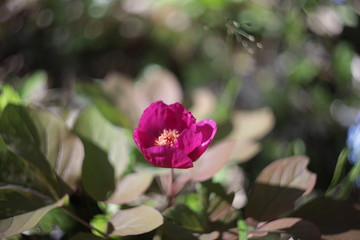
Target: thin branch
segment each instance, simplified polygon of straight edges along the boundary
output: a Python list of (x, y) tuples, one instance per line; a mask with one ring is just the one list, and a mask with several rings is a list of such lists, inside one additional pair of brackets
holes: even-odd
[(108, 239), (109, 238), (111, 237), (107, 234), (96, 228), (92, 226), (87, 222), (82, 219), (65, 207), (63, 205), (61, 208), (69, 215), (77, 221), (86, 227), (92, 230), (95, 230), (96, 231), (103, 236)]

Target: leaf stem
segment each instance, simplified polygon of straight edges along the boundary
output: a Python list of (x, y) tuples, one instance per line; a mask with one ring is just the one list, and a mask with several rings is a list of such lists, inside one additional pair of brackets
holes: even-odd
[(86, 227), (92, 230), (94, 230), (100, 234), (107, 239), (111, 237), (107, 234), (96, 228), (92, 226), (87, 222), (82, 219), (65, 207), (63, 205), (61, 208), (69, 215), (77, 221)]
[(172, 206), (174, 203), (174, 196), (175, 198), (174, 193), (174, 169), (172, 168), (170, 169), (169, 180), (168, 189), (167, 193), (168, 197), (168, 207)]

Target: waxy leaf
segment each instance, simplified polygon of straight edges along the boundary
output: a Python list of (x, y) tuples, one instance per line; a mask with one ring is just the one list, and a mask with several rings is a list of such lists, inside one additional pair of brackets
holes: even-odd
[(296, 156), (278, 160), (272, 163), (263, 170), (258, 177), (249, 198), (248, 204), (245, 210), (246, 216), (254, 219), (257, 221), (269, 221), (294, 208), (295, 201), (301, 196), (310, 193), (314, 186), (316, 181), (316, 175), (310, 172), (306, 169), (309, 159), (304, 156)]
[(209, 179), (217, 173), (225, 164), (228, 160), (230, 156), (234, 146), (234, 142), (230, 140), (222, 141), (222, 142), (218, 143), (210, 148), (194, 163), (194, 167), (189, 171), (191, 175), (191, 181), (196, 182), (200, 182), (205, 181)]
[(199, 88), (194, 90), (192, 94), (193, 104), (190, 110), (191, 113), (195, 116), (196, 116), (196, 119), (201, 120), (208, 119), (209, 116), (214, 112), (216, 104), (217, 104), (217, 99), (215, 95), (210, 89), (206, 88)]
[(239, 139), (241, 140), (237, 140), (235, 144), (234, 149), (230, 157), (230, 161), (238, 163), (242, 163), (247, 161), (254, 157), (261, 149), (261, 145), (258, 143), (254, 141), (250, 140), (249, 141)]
[(22, 102), (20, 97), (16, 91), (9, 85), (5, 84), (0, 84), (0, 113), (5, 108), (7, 104), (19, 104)]
[(299, 218), (284, 218), (272, 221), (262, 224), (258, 224), (261, 225), (249, 233), (248, 238), (260, 237), (265, 236), (272, 232), (279, 233), (287, 233), (295, 239), (317, 240), (321, 240), (321, 234), (319, 228), (313, 223), (303, 219)]
[(149, 174), (145, 173), (133, 173), (127, 175), (123, 178), (117, 182), (115, 191), (114, 192), (111, 196), (106, 202), (108, 203), (121, 204), (126, 203), (134, 199), (144, 193), (150, 185), (153, 179), (153, 176)]
[[(9, 105), (4, 111), (0, 121), (0, 132), (7, 144), (10, 145), (13, 151), (21, 155), (27, 155), (32, 159), (34, 154), (33, 151), (39, 150), (44, 157), (59, 176), (72, 187), (75, 188), (80, 178), (81, 172), (81, 168), (84, 155), (84, 151), (80, 139), (69, 131), (63, 121), (52, 113), (41, 109), (29, 108), (21, 106)], [(44, 163), (37, 163), (43, 167)], [(38, 162), (40, 160), (34, 159)]]
[(129, 155), (128, 144), (126, 138), (124, 134), (124, 130), (119, 127), (113, 125), (109, 122), (94, 108), (88, 108), (81, 113), (78, 118), (74, 126), (74, 130), (83, 138), (85, 138), (94, 145), (101, 149), (106, 154), (105, 157), (113, 167), (115, 171), (115, 177), (119, 177), (126, 167), (129, 161)]
[(81, 181), (82, 179), (82, 184), (85, 190), (90, 196), (96, 200), (101, 201), (106, 200), (115, 189), (115, 179), (114, 170), (112, 166), (107, 159), (107, 154), (101, 149), (86, 139), (82, 139), (85, 151), (85, 157), (82, 168), (82, 174)]
[(275, 123), (274, 117), (270, 109), (266, 108), (263, 108), (250, 111), (239, 111), (234, 113), (233, 116), (232, 121), (234, 128), (231, 134), (231, 138), (237, 139), (250, 140), (257, 140), (265, 136), (273, 127)]
[(67, 197), (68, 196), (64, 196), (63, 198), (52, 204), (38, 209), (34, 211), (29, 212), (8, 218), (2, 219), (0, 219), (0, 238), (4, 238), (21, 233), (34, 227), (41, 219), (44, 215), (52, 209), (62, 206), (62, 205)]
[(114, 229), (110, 234), (112, 236), (119, 236), (136, 235), (148, 232), (158, 227), (163, 224), (163, 218), (160, 212), (159, 212), (153, 208), (146, 206), (139, 206), (134, 208), (123, 210), (118, 211), (115, 215), (111, 217), (110, 222)]
[[(227, 140), (220, 142), (206, 150), (202, 156), (194, 163), (194, 167), (190, 169), (176, 171), (180, 174), (175, 179), (172, 191), (176, 195), (184, 188), (187, 183), (192, 182), (202, 182), (207, 180), (214, 176), (218, 172), (219, 172), (229, 159), (234, 146), (235, 142), (231, 140)], [(169, 189), (168, 185), (169, 181), (169, 175), (161, 175), (160, 180), (161, 186), (165, 194), (169, 195), (168, 191)]]
[(321, 231), (323, 239), (336, 240), (355, 240), (359, 239), (360, 233), (360, 211), (353, 207), (352, 205), (345, 201), (336, 200), (328, 198), (317, 198), (302, 206), (297, 210), (290, 216), (296, 217), (303, 218), (312, 222), (318, 226)]
[(161, 100), (168, 104), (182, 101), (183, 95), (181, 87), (175, 75), (169, 71), (157, 65), (150, 65), (145, 68), (143, 76), (135, 84), (135, 81), (127, 78), (118, 74), (112, 73), (107, 76), (103, 86), (103, 88), (109, 97), (110, 96), (120, 110), (126, 113), (130, 119), (132, 124), (135, 126), (139, 120), (142, 113), (147, 106), (156, 101)]

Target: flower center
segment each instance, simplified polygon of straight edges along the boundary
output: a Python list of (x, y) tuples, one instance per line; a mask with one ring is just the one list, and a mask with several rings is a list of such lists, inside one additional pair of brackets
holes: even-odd
[(174, 142), (178, 137), (180, 135), (178, 131), (176, 130), (170, 130), (164, 129), (160, 136), (155, 140), (155, 145), (158, 146), (166, 145), (173, 146)]

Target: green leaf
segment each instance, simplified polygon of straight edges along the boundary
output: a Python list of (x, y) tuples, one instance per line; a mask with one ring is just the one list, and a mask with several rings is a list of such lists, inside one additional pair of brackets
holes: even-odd
[(82, 168), (82, 183), (85, 190), (88, 194), (96, 200), (101, 201), (106, 200), (115, 189), (115, 180), (114, 169), (107, 159), (107, 154), (101, 149), (86, 139), (82, 139), (85, 151), (85, 157)]
[(124, 130), (121, 128), (113, 125), (105, 119), (97, 109), (93, 108), (88, 108), (81, 113), (78, 118), (74, 126), (74, 130), (82, 137), (85, 138), (93, 144), (102, 149), (107, 155), (106, 159), (108, 159), (110, 163), (115, 170), (115, 176), (119, 177), (127, 167), (129, 160), (129, 145), (126, 138)]
[(348, 174), (343, 181), (343, 182), (340, 189), (336, 196), (337, 199), (343, 200), (348, 199), (349, 195), (350, 196), (352, 188), (354, 187), (357, 179), (359, 178), (360, 174), (360, 161), (358, 161), (351, 169)]
[(253, 189), (250, 196), (245, 210), (246, 216), (254, 219), (257, 221), (268, 221), (273, 219), (288, 211), (293, 210), (295, 202), (298, 198), (311, 192), (316, 183), (316, 175), (310, 172), (306, 169), (309, 159), (304, 156), (295, 156), (278, 160), (272, 163), (263, 170), (257, 178)]
[(3, 124), (0, 128), (0, 132), (4, 137), (5, 141), (15, 147), (17, 152), (30, 148), (30, 156), (34, 148), (38, 149), (46, 159), (55, 171), (66, 183), (75, 188), (80, 178), (82, 162), (84, 157), (84, 152), (82, 144), (79, 138), (68, 130), (64, 122), (59, 118), (53, 114), (44, 110), (33, 108), (29, 108), (21, 106), (9, 105), (4, 111), (0, 121)]
[(104, 115), (107, 120), (114, 124), (126, 127), (130, 127), (131, 125), (128, 117), (117, 108), (114, 103), (109, 97), (109, 94), (104, 92), (101, 85), (97, 83), (81, 83), (81, 84), (77, 82), (76, 86), (76, 90), (79, 95), (85, 98), (95, 105), (98, 110)]
[(175, 205), (165, 210), (164, 214), (166, 218), (170, 220), (174, 223), (186, 229), (194, 231), (202, 231), (204, 230), (201, 223), (199, 218), (195, 212), (194, 212), (186, 206), (184, 205)]
[(347, 92), (352, 86), (350, 85), (352, 84), (351, 80), (352, 76), (351, 71), (351, 63), (353, 56), (353, 50), (351, 46), (347, 43), (343, 42), (340, 42), (340, 43), (336, 45), (335, 49), (333, 50), (332, 69), (334, 69), (335, 77), (339, 87), (345, 91)]
[(188, 194), (183, 194), (178, 196), (176, 200), (177, 203), (183, 204), (190, 208), (193, 211), (199, 214), (202, 210), (201, 198), (200, 198), (199, 194), (195, 193), (192, 193)]
[(19, 156), (8, 150), (1, 152), (0, 157), (0, 204), (2, 207), (0, 213), (0, 219), (20, 214), (37, 209), (53, 202), (63, 196), (65, 192), (55, 174), (52, 170), (43, 156), (35, 149), (27, 155)]
[(20, 97), (16, 91), (9, 85), (5, 84), (4, 85), (0, 84), (0, 113), (6, 106), (6, 105), (11, 103), (14, 104), (19, 104), (22, 102)]
[[(108, 217), (105, 215), (101, 214), (97, 214), (91, 219), (90, 224), (90, 225), (94, 227), (102, 232), (107, 232), (108, 226)], [(97, 236), (101, 237), (102, 235), (98, 232), (96, 230), (92, 229), (92, 233)]]
[(112, 236), (119, 236), (136, 235), (148, 232), (153, 230), (163, 224), (163, 218), (160, 212), (159, 212), (153, 208), (146, 206), (139, 206), (134, 208), (123, 210), (118, 211), (115, 215), (111, 217), (110, 222), (113, 225), (114, 229), (110, 234)]
[(53, 209), (52, 209), (48, 212), (46, 214), (39, 222), (31, 231), (32, 232), (37, 233), (40, 231), (37, 229), (41, 229), (41, 234), (48, 234), (54, 231), (54, 229), (56, 226), (61, 228), (64, 231), (70, 231), (77, 223), (74, 219), (67, 214), (62, 208), (55, 208)]
[(67, 197), (68, 196), (64, 196), (63, 198), (56, 202), (52, 204), (30, 212), (18, 215), (13, 217), (2, 219), (0, 219), (0, 237), (2, 238), (6, 238), (13, 235), (21, 233), (34, 227), (46, 213), (53, 209), (62, 205)]
[(340, 181), (342, 176), (343, 176), (345, 169), (346, 168), (344, 168), (347, 162), (347, 161), (348, 150), (346, 149), (343, 150), (342, 150), (338, 158), (334, 173), (332, 180), (327, 190), (326, 195), (327, 196), (331, 196), (333, 192), (334, 191), (332, 191), (335, 187)]
[(26, 77), (23, 81), (23, 83), (19, 92), (20, 92), (21, 97), (25, 103), (29, 103), (31, 102), (40, 96), (41, 96), (41, 93), (45, 91), (47, 83), (47, 77), (46, 72), (42, 71), (37, 71)]

